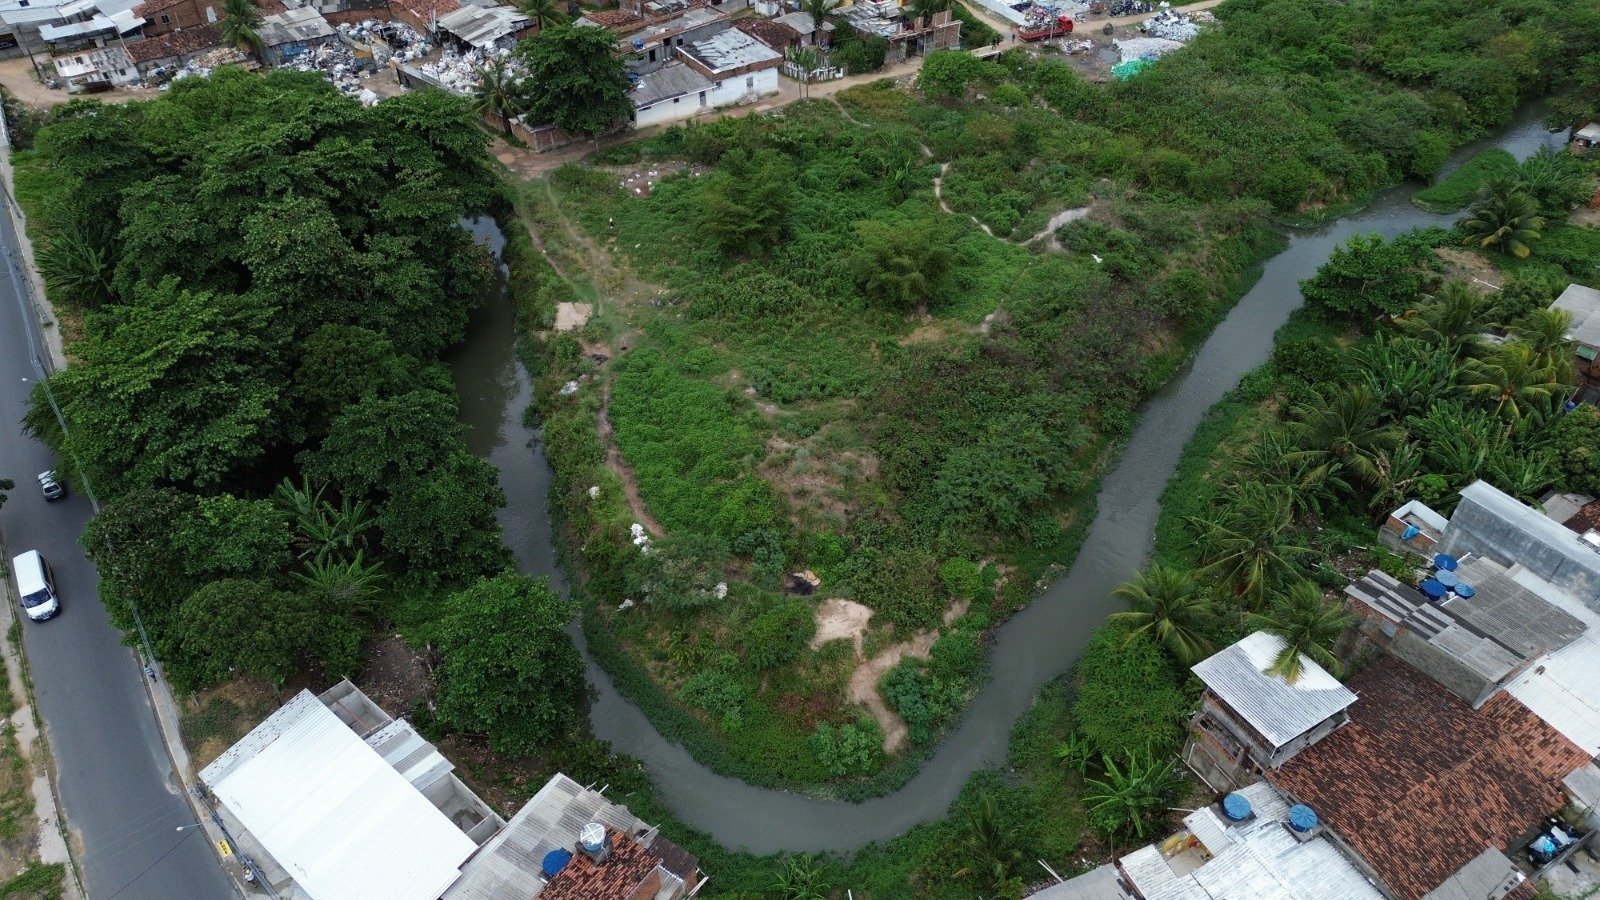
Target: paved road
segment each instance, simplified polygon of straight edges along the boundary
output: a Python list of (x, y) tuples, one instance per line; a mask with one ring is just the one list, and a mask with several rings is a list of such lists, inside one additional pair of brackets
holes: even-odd
[[(173, 790), (177, 781), (162, 742), (137, 661), (110, 623), (96, 593), (97, 577), (78, 540), (92, 512), (88, 499), (75, 493), (54, 504), (45, 504), (34, 477), (54, 464), (50, 450), (24, 434), (19, 425), (30, 388), (36, 379), (29, 339), (33, 323), (18, 306), (17, 283), (0, 256), (0, 475), (17, 483), (0, 513), (0, 522), (9, 555), (37, 548), (54, 567), (63, 606), (61, 614), (49, 622), (22, 621), (24, 643), (48, 740), (58, 760), (63, 815), (77, 838), (90, 900), (223, 900), (237, 896), (201, 829), (174, 830), (195, 820), (186, 800)], [(11, 220), (0, 209), (0, 240), (14, 248)]]

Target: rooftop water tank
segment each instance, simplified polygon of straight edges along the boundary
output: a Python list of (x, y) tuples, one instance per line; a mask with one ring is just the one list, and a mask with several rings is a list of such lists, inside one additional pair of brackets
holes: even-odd
[(1316, 814), (1310, 807), (1303, 804), (1296, 804), (1289, 809), (1288, 816), (1288, 822), (1291, 829), (1301, 834), (1306, 834), (1313, 830), (1318, 824), (1318, 818)]
[(1448, 554), (1437, 554), (1434, 558), (1433, 563), (1435, 568), (1442, 571), (1455, 571), (1458, 567), (1458, 562), (1455, 557)]
[(635, 37), (632, 41), (633, 48), (636, 50), (642, 50), (645, 45), (645, 41), (643, 38)]
[(1437, 600), (1445, 596), (1447, 592), (1446, 587), (1434, 578), (1429, 577), (1423, 580), (1420, 586), (1422, 593), (1430, 599)]
[(605, 828), (599, 823), (589, 823), (582, 827), (579, 838), (580, 847), (591, 853), (597, 853), (604, 849), (605, 843)]
[(1460, 584), (1460, 579), (1457, 573), (1453, 571), (1444, 570), (1440, 570), (1433, 576), (1435, 580), (1447, 588), (1452, 588)]
[(1223, 798), (1222, 807), (1224, 815), (1229, 821), (1240, 822), (1249, 819), (1253, 813), (1252, 806), (1248, 799), (1237, 792), (1228, 794)]
[(1461, 583), (1454, 588), (1454, 592), (1460, 597), (1464, 599), (1469, 599), (1475, 595), (1475, 591), (1469, 584)]

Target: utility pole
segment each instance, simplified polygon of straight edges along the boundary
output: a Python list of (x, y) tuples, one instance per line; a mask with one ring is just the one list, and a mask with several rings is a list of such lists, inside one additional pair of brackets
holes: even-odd
[(197, 783), (193, 789), (194, 795), (208, 810), (212, 822), (223, 834), (228, 845), (238, 857), (245, 874), (245, 880), (250, 883), (261, 885), (274, 900), (280, 900), (268, 876), (248, 855), (229, 831), (224, 821), (213, 805), (208, 800), (209, 794), (202, 784)]

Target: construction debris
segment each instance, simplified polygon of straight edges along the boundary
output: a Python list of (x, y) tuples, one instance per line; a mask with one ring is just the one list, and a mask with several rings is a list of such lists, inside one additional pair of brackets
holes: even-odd
[(172, 76), (172, 80), (187, 77), (209, 77), (216, 68), (228, 65), (236, 65), (244, 63), (247, 57), (237, 49), (223, 47), (215, 49), (191, 59), (180, 67)]
[(1164, 8), (1142, 24), (1142, 31), (1151, 37), (1187, 43), (1199, 34), (1199, 27), (1188, 15), (1170, 8)]
[(385, 66), (392, 57), (405, 64), (423, 59), (432, 51), (432, 45), (427, 38), (404, 23), (371, 19), (356, 23), (344, 23), (337, 26), (340, 33), (349, 42), (363, 49), (370, 49), (374, 64), (380, 67)]
[(1113, 41), (1120, 54), (1123, 63), (1138, 61), (1151, 62), (1184, 46), (1180, 41), (1161, 38), (1132, 38)]
[(301, 71), (318, 72), (328, 79), (341, 93), (359, 100), (365, 105), (374, 105), (378, 99), (376, 94), (362, 86), (359, 80), (372, 74), (359, 62), (350, 48), (341, 43), (329, 43), (300, 54), (287, 63), (282, 68)]
[(513, 77), (519, 77), (521, 66), (508, 49), (474, 49), (462, 54), (447, 47), (437, 60), (422, 63), (417, 69), (425, 76), (435, 81), (448, 90), (461, 95), (470, 95), (476, 91), (481, 81), (480, 73), (484, 68), (494, 65), (506, 65)]
[(1077, 40), (1064, 40), (1060, 42), (1060, 47), (1063, 52), (1069, 55), (1076, 55), (1089, 52), (1095, 49), (1095, 42), (1089, 39), (1079, 39)]

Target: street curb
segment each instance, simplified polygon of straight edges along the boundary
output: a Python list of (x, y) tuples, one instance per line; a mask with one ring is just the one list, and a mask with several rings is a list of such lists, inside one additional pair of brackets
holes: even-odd
[(15, 178), (10, 158), (12, 150), (9, 140), (8, 126), (3, 109), (0, 109), (0, 177), (3, 181), (7, 211), (11, 218), (21, 258), (21, 265), (30, 301), (41, 326), (40, 330), (49, 354), (52, 372), (64, 369), (67, 364), (59, 322), (45, 289), (44, 283), (35, 260), (34, 251), (27, 229), (26, 215), (15, 198)]

